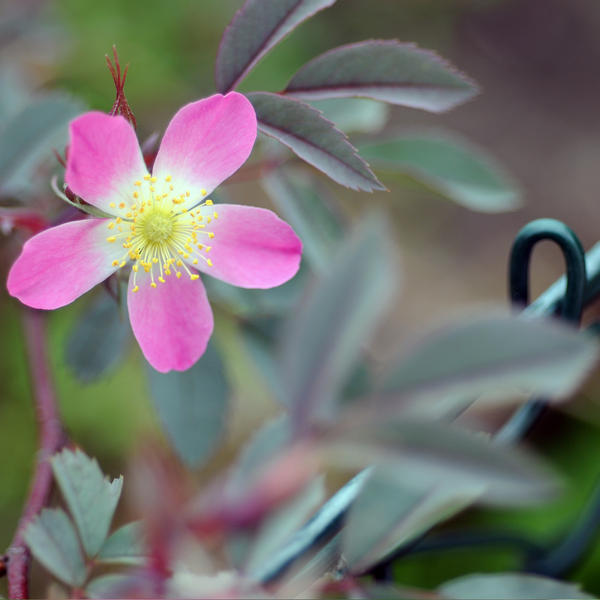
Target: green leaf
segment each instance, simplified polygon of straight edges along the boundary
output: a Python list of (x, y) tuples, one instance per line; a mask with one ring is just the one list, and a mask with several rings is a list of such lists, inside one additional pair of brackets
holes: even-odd
[(140, 522), (133, 522), (123, 526), (118, 529), (105, 541), (96, 558), (97, 562), (111, 564), (134, 565), (140, 565), (145, 562), (146, 557), (142, 541), (143, 535), (143, 530)]
[(256, 110), (259, 131), (277, 140), (288, 147), (301, 158), (321, 171), (338, 183), (355, 190), (369, 191), (386, 189), (380, 182), (343, 133), (311, 106), (291, 98), (265, 92), (255, 92), (247, 95)]
[(581, 591), (579, 584), (564, 582), (541, 576), (518, 573), (501, 573), (497, 574), (475, 574), (463, 576), (445, 583), (437, 589), (445, 598), (460, 600), (539, 600), (562, 599), (591, 599), (596, 597)]
[(338, 128), (347, 133), (351, 132), (372, 133), (379, 132), (384, 126), (388, 119), (390, 110), (387, 104), (369, 99), (355, 98), (334, 98), (326, 100), (314, 101), (310, 104), (321, 111), (327, 119), (335, 123)]
[(263, 187), (281, 214), (292, 226), (302, 240), (304, 256), (308, 259), (315, 270), (322, 272), (326, 269), (337, 244), (344, 235), (338, 218), (326, 203), (327, 198), (323, 197), (324, 191), (317, 193), (318, 188), (312, 180), (291, 174), (287, 175), (281, 172), (271, 173), (262, 180)]
[(343, 534), (343, 553), (349, 569), (355, 573), (361, 573), (384, 558), (399, 546), (408, 543), (423, 532), (467, 507), (478, 498), (482, 490), (481, 485), (434, 485), (430, 487), (411, 487), (406, 478), (397, 474), (393, 468), (380, 468), (374, 470), (360, 491), (349, 512)]
[(132, 583), (132, 579), (130, 575), (122, 574), (107, 574), (92, 579), (85, 588), (86, 596), (90, 598), (107, 598), (105, 599), (120, 597), (120, 593), (123, 589), (127, 590)]
[(337, 411), (340, 392), (346, 378), (352, 372), (361, 350), (392, 300), (398, 278), (392, 249), (383, 221), (375, 219), (366, 221), (352, 236), (340, 246), (329, 268), (291, 323), (282, 350), (282, 380), (295, 429), (302, 430), (314, 420), (331, 420)]
[(376, 411), (370, 411), (365, 415), (352, 415), (321, 442), (321, 453), (325, 461), (346, 468), (363, 468), (370, 465), (383, 465), (396, 471), (399, 477), (404, 477), (407, 485), (428, 488), (433, 485), (464, 486), (477, 489), (481, 494), (480, 500), (486, 504), (523, 505), (544, 501), (555, 495), (559, 488), (555, 474), (540, 460), (516, 448), (497, 445), (484, 435), (471, 432), (452, 425), (426, 420), (391, 418)]
[(299, 25), (317, 12), (334, 4), (336, 0), (246, 0), (243, 6), (235, 15), (223, 34), (216, 59), (215, 70), (216, 87), (219, 92), (225, 93), (234, 88), (266, 53)]
[(39, 515), (28, 525), (25, 531), (25, 540), (34, 557), (49, 571), (56, 577), (65, 583), (72, 586), (80, 586), (84, 583), (86, 576), (85, 564), (75, 530), (67, 514), (62, 509), (43, 509)]
[(69, 97), (59, 94), (47, 94), (25, 107), (8, 121), (0, 131), (0, 194), (14, 194), (31, 190), (35, 170), (45, 157), (54, 160), (51, 153), (53, 146), (60, 150), (67, 141), (67, 123), (83, 110), (83, 105)]
[(51, 458), (54, 475), (76, 524), (87, 556), (94, 557), (102, 546), (107, 536), (114, 513), (120, 497), (123, 480), (122, 476), (112, 482), (104, 476), (95, 459), (90, 458), (79, 450), (73, 451), (66, 449)]
[(299, 493), (269, 515), (258, 531), (248, 552), (248, 559), (243, 570), (250, 574), (251, 579), (254, 573), (259, 573), (264, 565), (285, 547), (294, 534), (308, 519), (317, 507), (324, 501), (326, 493), (323, 476), (317, 476), (304, 487)]
[(174, 371), (164, 374), (157, 372), (148, 365), (148, 376), (151, 393), (159, 418), (171, 443), (181, 459), (190, 467), (196, 467), (206, 460), (222, 436), (228, 406), (229, 388), (221, 358), (214, 345), (210, 342), (205, 353), (196, 364), (186, 371)]
[(67, 341), (65, 357), (67, 364), (81, 381), (88, 382), (95, 380), (119, 362), (123, 355), (129, 340), (129, 327), (127, 321), (123, 317), (116, 302), (106, 292), (96, 295), (80, 316), (72, 330)]
[(497, 161), (484, 150), (463, 139), (456, 135), (445, 132), (430, 131), (406, 134), (384, 141), (361, 145), (360, 152), (376, 168), (399, 171), (408, 174), (443, 196), (467, 208), (481, 212), (492, 213), (514, 210), (522, 205), (521, 193), (516, 184)]
[(396, 40), (369, 40), (335, 48), (317, 57), (299, 69), (285, 89), (285, 93), (299, 98), (311, 100), (345, 97), (365, 97), (400, 105), (436, 112), (442, 112), (470, 99), (478, 93), (477, 87), (471, 80), (433, 52), (419, 48), (415, 44), (401, 43)]
[(408, 354), (399, 358), (384, 377), (381, 395), (378, 404), (380, 410), (402, 410), (408, 406), (415, 410), (440, 416), (460, 409), (474, 397), (484, 394), (480, 402), (514, 401), (515, 392), (534, 394), (554, 399), (565, 397), (574, 391), (598, 359), (599, 348), (595, 339), (561, 323), (551, 320), (489, 315), (454, 324), (439, 332), (430, 336)]

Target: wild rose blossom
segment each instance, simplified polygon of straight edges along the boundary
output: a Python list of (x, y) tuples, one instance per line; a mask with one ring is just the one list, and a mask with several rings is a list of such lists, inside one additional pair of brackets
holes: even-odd
[(71, 191), (112, 218), (92, 218), (71, 222), (46, 230), (28, 240), (8, 275), (8, 291), (26, 305), (41, 309), (54, 309), (68, 304), (119, 269), (132, 265), (128, 288), (128, 310), (133, 332), (147, 360), (159, 371), (186, 370), (203, 354), (213, 329), (213, 314), (198, 272), (207, 273), (233, 285), (249, 288), (268, 288), (280, 285), (296, 275), (303, 245), (290, 226), (268, 210), (254, 207), (225, 204), (214, 206), (208, 195), (247, 160), (258, 134), (254, 108), (242, 94), (232, 92), (224, 96), (219, 94), (184, 106), (175, 115), (165, 131), (151, 175), (146, 168), (134, 129), (123, 117), (89, 111), (70, 123), (70, 142), (65, 180)]

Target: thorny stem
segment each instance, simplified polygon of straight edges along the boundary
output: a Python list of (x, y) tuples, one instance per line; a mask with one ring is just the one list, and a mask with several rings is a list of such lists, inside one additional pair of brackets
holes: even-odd
[(47, 503), (51, 492), (53, 479), (50, 458), (54, 454), (63, 446), (66, 440), (58, 412), (48, 360), (46, 337), (46, 317), (44, 313), (24, 308), (23, 315), (23, 323), (39, 433), (39, 448), (35, 470), (28, 497), (11, 544), (6, 555), (8, 561), (7, 570), (9, 599), (23, 599), (29, 597), (28, 576), (30, 561), (30, 553), (24, 541), (24, 533), (27, 526)]

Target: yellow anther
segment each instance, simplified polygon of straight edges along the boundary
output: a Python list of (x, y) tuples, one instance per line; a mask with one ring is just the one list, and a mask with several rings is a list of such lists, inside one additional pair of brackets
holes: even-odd
[(122, 222), (122, 218), (121, 217), (117, 217), (115, 220), (116, 223), (119, 224)]
[(218, 217), (218, 215), (216, 211), (213, 213), (213, 218), (217, 219)]
[(172, 179), (171, 175), (167, 175), (169, 176), (166, 176), (165, 180), (166, 182), (170, 182)]
[(124, 209), (126, 205), (124, 204), (126, 203), (123, 202), (119, 203), (119, 207), (120, 209)]
[(139, 291), (139, 287), (137, 284), (132, 290), (133, 293), (135, 293)]
[(171, 275), (171, 273), (170, 269), (165, 269), (164, 272), (167, 275)]
[(201, 189), (201, 194), (202, 196), (206, 196), (207, 195), (207, 191), (205, 189)]
[(188, 191), (186, 191), (185, 194), (186, 197), (189, 197), (190, 196), (190, 192)]
[(164, 283), (165, 283), (165, 281), (163, 277), (161, 276), (159, 277), (158, 278), (159, 282)]
[(126, 265), (126, 261), (122, 261), (119, 266), (122, 268), (123, 267)]
[(139, 269), (138, 265), (134, 265), (133, 264), (132, 269), (134, 272), (138, 272), (138, 267)]
[(199, 279), (199, 275), (197, 274), (192, 274), (191, 273), (190, 278), (192, 281)]
[(109, 205), (110, 208), (116, 208), (116, 203), (114, 202), (110, 202)]
[(143, 185), (142, 184), (142, 182), (138, 180), (134, 182), (134, 185), (139, 186)]
[(173, 185), (169, 185), (169, 190), (172, 191), (174, 190), (174, 186)]
[(207, 216), (206, 222), (209, 223), (210, 223), (212, 219), (211, 219), (210, 215), (208, 218)]
[(194, 265), (198, 264), (198, 259), (196, 258), (194, 258), (192, 262), (194, 263), (192, 264), (196, 264)]
[(213, 202), (211, 199), (207, 199), (205, 202), (205, 205), (208, 206), (213, 206), (214, 203)]
[(179, 279), (182, 275), (182, 273), (181, 272), (177, 272), (176, 275), (177, 278)]
[(149, 188), (151, 192), (155, 192), (155, 188), (153, 186), (149, 186), (151, 187)]
[(202, 244), (198, 244), (197, 247), (200, 251), (201, 250), (204, 248), (204, 245)]
[(113, 260), (112, 262), (112, 266), (118, 266), (119, 262), (118, 260)]
[(156, 288), (157, 286), (157, 284), (153, 281), (154, 282), (150, 282), (152, 283), (150, 284), (152, 288)]
[(151, 268), (151, 266), (146, 264), (142, 266), (144, 266), (144, 269), (146, 273), (150, 272)]
[(153, 176), (150, 179), (151, 182), (153, 183), (157, 182), (157, 177)]
[(108, 226), (109, 229), (113, 229), (115, 227), (115, 223), (111, 221), (112, 222), (109, 222), (107, 226)]
[(215, 237), (215, 234), (212, 232), (208, 232), (208, 237), (211, 239)]
[(109, 242), (115, 242), (116, 238), (115, 236), (111, 236), (106, 238), (106, 240)]
[(139, 199), (139, 194), (136, 190), (134, 193), (133, 191), (133, 197), (137, 199), (138, 197)]
[(153, 257), (152, 262), (155, 264), (157, 264), (159, 261), (157, 257)]
[(150, 181), (151, 180), (151, 176), (149, 174), (145, 174), (147, 175), (144, 175), (143, 179), (146, 181)]
[(206, 261), (208, 266), (211, 267), (213, 266), (213, 264), (211, 260), (212, 259), (207, 259), (207, 261)]
[(210, 246), (206, 246), (205, 249), (206, 252), (210, 252), (210, 251), (212, 247)]

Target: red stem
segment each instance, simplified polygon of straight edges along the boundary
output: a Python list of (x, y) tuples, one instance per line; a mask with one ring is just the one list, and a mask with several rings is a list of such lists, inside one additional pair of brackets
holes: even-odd
[(31, 521), (48, 502), (52, 488), (53, 475), (49, 459), (63, 446), (66, 440), (58, 412), (48, 359), (46, 337), (46, 317), (44, 313), (24, 308), (23, 323), (39, 433), (39, 449), (35, 471), (29, 494), (10, 547), (7, 552), (8, 563), (7, 567), (9, 599), (23, 599), (29, 597), (28, 576), (30, 561), (30, 553), (24, 541), (24, 533), (27, 526)]

